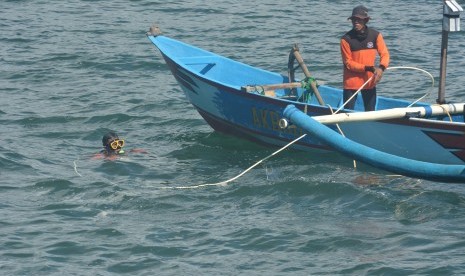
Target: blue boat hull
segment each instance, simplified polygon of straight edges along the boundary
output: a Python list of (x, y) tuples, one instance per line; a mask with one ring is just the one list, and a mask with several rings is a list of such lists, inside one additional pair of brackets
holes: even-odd
[[(312, 116), (332, 114), (328, 104), (334, 111), (342, 104), (342, 93), (340, 89), (319, 85), (319, 90), (327, 106), (320, 106), (315, 98), (305, 102), (290, 100), (286, 90), (275, 90), (275, 97), (242, 91), (241, 87), (247, 85), (263, 85), (289, 82), (287, 77), (247, 65), (163, 36), (148, 36), (160, 51), (165, 61), (188, 99), (210, 126), (216, 130), (255, 141), (278, 146), (283, 146), (306, 132), (301, 127), (292, 127), (284, 130), (279, 128), (278, 122), (283, 116), (283, 112), (287, 105), (293, 104), (300, 110), (306, 109), (307, 114)], [(449, 122), (440, 118), (421, 119), (417, 118), (406, 118), (391, 120), (350, 123), (340, 125), (345, 135), (350, 139), (365, 146), (405, 158), (428, 162), (446, 164), (465, 164), (465, 126), (462, 115), (452, 117), (455, 122)], [(292, 147), (302, 150), (318, 149), (331, 150), (333, 148), (308, 135)], [(382, 109), (407, 106), (409, 102), (401, 100), (379, 97), (377, 108)], [(363, 105), (359, 96), (355, 109), (360, 109)], [(298, 97), (304, 92), (299, 88)], [(333, 124), (330, 129), (337, 130)]]

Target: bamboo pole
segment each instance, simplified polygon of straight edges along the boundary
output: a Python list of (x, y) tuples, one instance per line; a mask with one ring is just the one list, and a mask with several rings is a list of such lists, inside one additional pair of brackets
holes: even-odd
[[(308, 69), (303, 60), (302, 56), (300, 55), (298, 47), (295, 45), (293, 48), (293, 54), (295, 58), (299, 64), (306, 77), (310, 79), (311, 75)], [(324, 106), (325, 104), (321, 96), (315, 83), (316, 82), (311, 82), (311, 87), (319, 103), (319, 104)]]
[(363, 112), (341, 113), (329, 115), (313, 116), (312, 118), (323, 124), (330, 124), (354, 122), (383, 120), (404, 118), (405, 117), (426, 117), (457, 114), (463, 114), (465, 103), (457, 103), (455, 104), (450, 104), (434, 105), (421, 107), (396, 108), (383, 110)]

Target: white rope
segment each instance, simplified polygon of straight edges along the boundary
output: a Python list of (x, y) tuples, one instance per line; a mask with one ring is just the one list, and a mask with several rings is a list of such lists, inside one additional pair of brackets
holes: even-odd
[[(290, 146), (306, 136), (308, 134), (304, 134), (290, 142), (278, 150), (274, 152), (268, 156), (260, 160), (248, 168), (238, 175), (228, 180), (216, 183), (202, 184), (190, 186), (161, 187), (158, 188), (163, 189), (193, 189), (206, 187), (213, 186), (224, 186), (229, 183), (239, 178), (263, 162), (284, 150)], [(332, 114), (336, 114), (350, 101), (372, 80), (373, 76), (365, 82), (342, 106)], [(431, 78), (434, 86), (434, 77), (428, 72), (422, 69), (414, 67), (389, 67), (388, 70), (399, 69), (411, 69), (421, 71), (428, 74)], [(76, 160), (74, 162), (74, 169), (77, 175), (82, 176), (77, 170)], [(411, 104), (411, 106), (426, 96), (428, 93), (422, 97)], [(338, 129), (342, 136), (344, 136), (344, 134), (337, 124)], [(356, 164), (354, 159), (354, 166), (356, 169)], [(332, 109), (329, 105), (329, 107), (332, 112)]]
[[(398, 66), (396, 67), (388, 67), (387, 70), (405, 69), (421, 71), (429, 76), (432, 82), (432, 84), (431, 88), (434, 88), (434, 85), (435, 83), (433, 75), (427, 71), (420, 68), (415, 67), (403, 66)], [(431, 93), (432, 89), (424, 95), (413, 102), (409, 105), (407, 106), (410, 107), (412, 106), (427, 96)]]
[(79, 175), (81, 178), (82, 176), (77, 170), (77, 163), (75, 162), (78, 160), (76, 160), (74, 161), (73, 162), (74, 166), (74, 170), (78, 176)]
[[(335, 123), (337, 124), (335, 124), (338, 130), (342, 137), (346, 137), (339, 125), (340, 124)], [(333, 115), (334, 114), (336, 113), (334, 112), (332, 106), (330, 106), (329, 104), (327, 105)], [(357, 164), (355, 159), (354, 158), (353, 163), (354, 169), (358, 168), (357, 167)]]
[(340, 107), (333, 113), (336, 114), (345, 107), (345, 105), (355, 97), (367, 84), (371, 81), (374, 76), (370, 77), (354, 94)]
[[(434, 86), (434, 78), (432, 74), (427, 71), (420, 68), (415, 67), (403, 66), (397, 66), (393, 67), (389, 67), (385, 70), (407, 69), (420, 71), (427, 74), (431, 78), (432, 84), (432, 89)], [(344, 104), (333, 113), (336, 114), (345, 107), (345, 105), (353, 99), (367, 84), (371, 81), (374, 76), (373, 76), (367, 80), (347, 101), (343, 103)], [(432, 92), (430, 91), (424, 95), (411, 103), (408, 107), (412, 106), (427, 96)]]
[(230, 182), (231, 182), (237, 179), (242, 176), (246, 173), (266, 160), (277, 154), (290, 146), (307, 135), (308, 134), (303, 134), (283, 147), (278, 150), (274, 152), (268, 156), (257, 162), (247, 169), (238, 175), (228, 180), (216, 183), (207, 184), (203, 184), (191, 186), (187, 186), (167, 187), (159, 187), (162, 189), (190, 189), (201, 188), (211, 186), (224, 186)]

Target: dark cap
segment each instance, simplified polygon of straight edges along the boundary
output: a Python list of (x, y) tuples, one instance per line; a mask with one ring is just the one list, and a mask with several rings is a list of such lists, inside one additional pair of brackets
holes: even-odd
[(355, 7), (352, 12), (352, 16), (347, 19), (351, 19), (355, 17), (358, 18), (366, 19), (371, 17), (368, 16), (368, 9), (362, 5), (358, 5), (360, 6)]

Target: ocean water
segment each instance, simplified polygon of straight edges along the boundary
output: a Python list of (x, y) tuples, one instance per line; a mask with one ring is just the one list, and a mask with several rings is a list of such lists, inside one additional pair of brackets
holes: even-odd
[[(461, 275), (465, 274), (465, 186), (394, 176), (361, 164), (354, 170), (351, 161), (333, 153), (283, 151), (227, 185), (201, 186), (231, 179), (276, 149), (214, 132), (188, 103), (157, 51), (144, 34), (155, 22), (166, 35), (264, 69), (285, 73), (290, 46), (298, 42), (307, 65), (316, 78), (334, 86), (341, 86), (340, 36), (351, 28), (347, 18), (359, 1), (324, 0), (320, 1), (191, 1), (3, 0), (0, 4), (2, 17), (0, 27), (0, 275)], [(366, 3), (372, 17), (371, 25), (383, 33), (391, 53), (391, 66), (412, 66), (427, 70), (436, 78), (434, 89), (429, 77), (417, 71), (398, 70), (388, 71), (379, 87), (379, 94), (414, 100), (429, 91), (426, 101), (432, 102), (436, 99), (441, 40), (442, 0), (411, 1), (374, 0)], [(446, 100), (464, 102), (465, 32), (450, 33)], [(92, 158), (101, 148), (101, 137), (109, 130), (114, 130), (126, 140), (127, 148), (144, 148), (148, 153), (130, 154), (114, 162)]]

